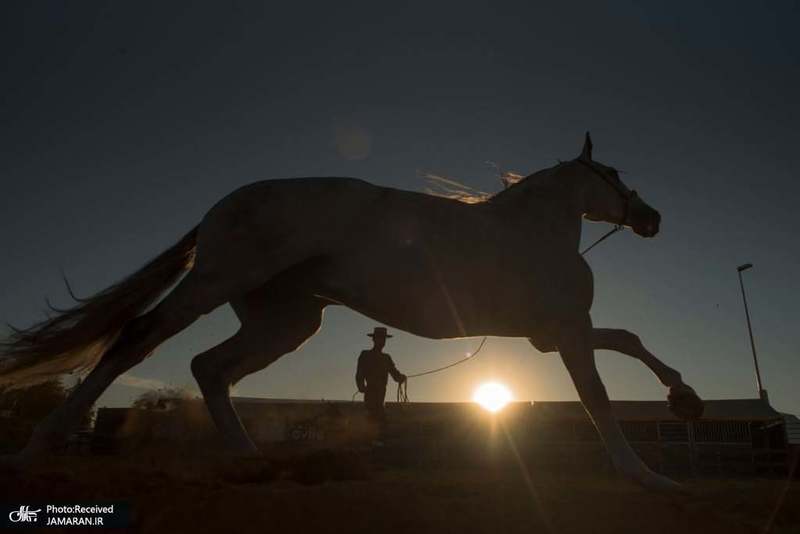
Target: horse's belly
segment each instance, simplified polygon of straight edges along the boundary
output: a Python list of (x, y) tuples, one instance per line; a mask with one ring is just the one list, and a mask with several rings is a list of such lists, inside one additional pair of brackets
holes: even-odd
[(527, 337), (538, 322), (547, 315), (548, 306), (540, 301), (548, 290), (540, 291), (538, 298), (533, 287), (516, 284), (500, 285), (488, 280), (471, 280), (453, 273), (432, 271), (426, 272), (400, 260), (387, 264), (377, 261), (340, 261), (329, 267), (316, 283), (319, 294), (385, 324), (420, 336), (437, 339), (485, 335)]

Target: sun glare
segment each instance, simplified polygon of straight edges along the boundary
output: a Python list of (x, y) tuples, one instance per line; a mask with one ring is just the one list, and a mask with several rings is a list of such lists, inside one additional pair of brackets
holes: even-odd
[(485, 409), (494, 413), (499, 411), (512, 400), (512, 393), (505, 385), (494, 382), (481, 384), (475, 391), (473, 395), (473, 401), (480, 405)]

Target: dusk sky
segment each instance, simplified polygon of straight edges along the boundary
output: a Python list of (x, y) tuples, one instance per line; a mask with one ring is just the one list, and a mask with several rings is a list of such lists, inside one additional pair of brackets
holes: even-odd
[[(423, 191), (425, 171), (448, 176), (488, 192), (501, 188), (486, 160), (525, 175), (579, 155), (585, 130), (593, 132), (595, 159), (625, 171), (621, 178), (662, 214), (661, 235), (648, 241), (628, 231), (610, 238), (587, 255), (595, 275), (594, 325), (630, 329), (706, 399), (757, 396), (736, 266), (751, 261), (755, 268), (744, 273), (763, 378), (774, 408), (800, 414), (800, 251), (797, 202), (800, 197), (800, 2), (683, 2), (421, 3), (413, 7), (398, 3), (284, 2), (38, 2), (3, 2), (0, 13), (3, 59), (0, 74), (0, 178), (0, 227), (6, 252), (0, 268), (0, 319), (24, 327), (41, 318), (46, 296), (57, 306), (70, 302), (59, 273), (63, 270), (78, 294), (89, 295), (128, 275), (183, 236), (215, 202), (238, 187), (257, 180), (301, 176), (353, 176), (386, 186)], [(350, 399), (357, 356), (376, 322), (341, 307), (328, 307), (321, 331), (298, 351), (240, 382), (234, 394), (267, 397)], [(468, 400), (479, 383), (493, 379), (507, 384), (519, 400), (572, 400), (578, 398), (557, 354), (539, 354), (526, 340), (490, 338), (479, 357), (447, 372), (409, 381), (409, 396), (416, 401)], [(110, 388), (98, 405), (125, 405), (148, 385), (196, 386), (188, 367), (192, 357), (232, 335), (238, 324), (227, 306), (195, 323)], [(434, 341), (395, 331), (386, 348), (402, 371), (411, 374), (450, 363), (476, 347), (481, 339)], [(598, 352), (599, 367), (612, 399), (665, 399), (666, 391), (642, 363), (616, 353)], [(582, 243), (589, 244), (611, 226), (586, 222)]]

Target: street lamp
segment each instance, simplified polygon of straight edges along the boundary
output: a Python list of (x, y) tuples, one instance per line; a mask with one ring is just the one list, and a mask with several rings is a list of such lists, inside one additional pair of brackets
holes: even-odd
[(762, 382), (759, 368), (752, 330), (750, 316), (743, 283), (742, 272), (753, 267), (752, 263), (747, 263), (737, 267), (737, 269), (745, 312), (751, 347), (755, 369), (757, 387), (760, 399), (768, 401), (767, 392), (762, 386)]

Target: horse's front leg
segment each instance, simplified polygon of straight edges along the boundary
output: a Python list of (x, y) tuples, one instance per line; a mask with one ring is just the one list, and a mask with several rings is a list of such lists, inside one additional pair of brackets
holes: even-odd
[(666, 365), (645, 348), (638, 336), (626, 330), (618, 329), (594, 328), (592, 332), (592, 344), (594, 349), (613, 350), (634, 357), (646, 365), (658, 378), (663, 385), (669, 388), (668, 400), (671, 411), (683, 419), (691, 420), (699, 418), (703, 412), (703, 402), (691, 387), (684, 383), (680, 373)]
[(606, 390), (597, 371), (593, 352), (591, 320), (587, 314), (582, 320), (561, 324), (557, 335), (558, 349), (584, 406), (590, 416), (600, 435), (616, 469), (625, 476), (635, 481), (648, 489), (662, 491), (675, 491), (681, 487), (668, 478), (651, 471), (641, 460), (628, 443), (612, 413)]

